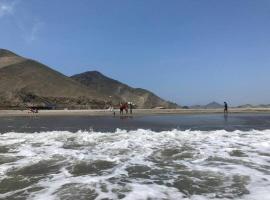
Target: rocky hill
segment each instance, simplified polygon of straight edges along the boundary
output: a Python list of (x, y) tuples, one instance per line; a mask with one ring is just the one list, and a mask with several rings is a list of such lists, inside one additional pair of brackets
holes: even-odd
[(11, 107), (24, 107), (29, 105), (42, 106), (46, 104), (56, 104), (61, 107), (72, 107), (81, 105), (97, 108), (104, 107), (104, 97), (100, 94), (93, 90), (90, 90), (83, 85), (60, 73), (34, 60), (24, 58), (6, 50), (0, 50), (0, 102), (0, 107), (4, 108)]
[(191, 109), (217, 109), (225, 107), (224, 106), (214, 101), (215, 102), (212, 102), (206, 105), (198, 105), (190, 106)]
[(115, 96), (119, 104), (119, 101), (126, 102), (131, 102), (135, 103), (138, 107), (143, 108), (153, 108), (157, 107), (172, 108), (176, 108), (177, 106), (176, 104), (166, 101), (162, 99), (153, 93), (147, 90), (139, 88), (133, 88), (127, 85), (116, 80), (110, 78), (104, 75), (97, 71), (90, 71), (84, 73), (75, 75), (71, 77), (73, 79), (88, 87), (91, 90), (95, 90), (100, 93), (104, 95), (111, 96)]
[[(19, 56), (9, 50), (0, 49), (0, 109), (15, 108), (24, 108), (28, 106), (50, 106), (55, 105), (61, 108), (67, 107), (70, 108), (79, 108), (83, 109), (88, 108), (106, 108), (111, 102), (118, 103), (123, 100), (138, 103), (139, 107), (147, 108), (159, 106), (166, 107), (171, 107), (171, 104), (161, 99), (152, 93), (142, 89), (133, 89), (121, 83), (108, 78), (104, 78), (100, 73), (96, 72), (90, 74), (93, 79), (89, 79), (90, 83), (86, 85), (85, 76), (80, 79), (78, 74), (71, 78), (64, 75), (39, 62)], [(120, 92), (115, 92), (116, 88)]]

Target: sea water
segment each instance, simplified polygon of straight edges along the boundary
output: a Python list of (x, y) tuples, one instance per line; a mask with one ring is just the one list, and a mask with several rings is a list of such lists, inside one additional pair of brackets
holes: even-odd
[(212, 199), (270, 200), (270, 130), (235, 130), (231, 131), (221, 130), (182, 130), (176, 129), (161, 131), (153, 131), (149, 129), (143, 129), (129, 130), (117, 129), (113, 131), (50, 131), (30, 133), (16, 132), (4, 132), (0, 137), (0, 199), (18, 199), (47, 200), (61, 199), (68, 200), (91, 199), (157, 200), (174, 199), (178, 200), (183, 199), (199, 200)]

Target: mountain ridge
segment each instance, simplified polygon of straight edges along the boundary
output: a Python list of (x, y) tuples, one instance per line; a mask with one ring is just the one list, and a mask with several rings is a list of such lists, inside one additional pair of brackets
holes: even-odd
[[(36, 105), (43, 106), (46, 104), (56, 104), (60, 107), (71, 107), (79, 105), (88, 105), (92, 108), (98, 108), (104, 106), (103, 96), (95, 92), (90, 90), (84, 86), (61, 73), (37, 61), (19, 56), (11, 51), (0, 49), (0, 56), (0, 106), (5, 108), (14, 107), (25, 107), (29, 105)], [(85, 103), (79, 103), (83, 101)]]
[[(118, 81), (105, 76), (98, 71), (94, 71), (94, 76), (92, 76), (97, 84), (93, 87), (65, 75), (37, 61), (22, 57), (8, 50), (0, 49), (0, 108), (17, 108), (25, 107), (29, 105), (40, 105), (42, 106), (52, 104), (62, 107), (81, 109), (105, 108), (112, 104), (119, 105), (119, 101), (127, 101), (126, 95), (122, 93), (113, 94), (105, 87), (110, 88), (110, 84), (119, 87), (130, 89), (131, 87)], [(163, 107), (168, 107), (172, 105), (149, 91), (142, 89), (136, 89), (132, 88), (135, 92), (130, 96), (139, 103), (138, 107), (142, 108)]]
[(118, 97), (120, 101), (125, 102), (132, 102), (139, 107), (145, 107), (150, 108), (159, 107), (174, 108), (178, 107), (178, 105), (162, 99), (156, 95), (152, 92), (142, 88), (135, 88), (131, 87), (126, 84), (114, 79), (108, 77), (101, 73), (97, 71), (89, 71), (71, 76), (71, 78), (85, 85), (90, 88), (94, 88), (101, 93), (105, 93), (110, 96), (114, 96)]
[(225, 107), (221, 104), (215, 101), (211, 102), (205, 105), (194, 105), (189, 107), (189, 108), (194, 109), (216, 109)]

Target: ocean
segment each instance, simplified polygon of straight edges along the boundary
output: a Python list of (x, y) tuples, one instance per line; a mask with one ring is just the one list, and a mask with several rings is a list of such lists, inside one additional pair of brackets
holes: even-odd
[(95, 199), (100, 200), (110, 199), (139, 200), (174, 200), (189, 199), (194, 200), (217, 199), (270, 200), (270, 114), (230, 114), (226, 116), (219, 114), (199, 115), (167, 115), (123, 117), (95, 117), (91, 116), (73, 117), (0, 117), (0, 199), (13, 200), (29, 199), (34, 200), (52, 200), (56, 199), (65, 200)]

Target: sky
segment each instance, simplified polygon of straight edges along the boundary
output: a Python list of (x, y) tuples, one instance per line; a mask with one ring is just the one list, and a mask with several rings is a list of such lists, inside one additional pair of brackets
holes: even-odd
[(230, 105), (270, 103), (270, 0), (131, 0), (0, 0), (0, 47), (13, 51), (20, 55), (37, 60), (68, 76), (86, 71), (97, 70), (108, 76), (128, 84), (134, 87), (141, 87), (152, 91), (163, 98), (183, 105), (206, 104), (212, 101), (222, 102), (227, 101)]

